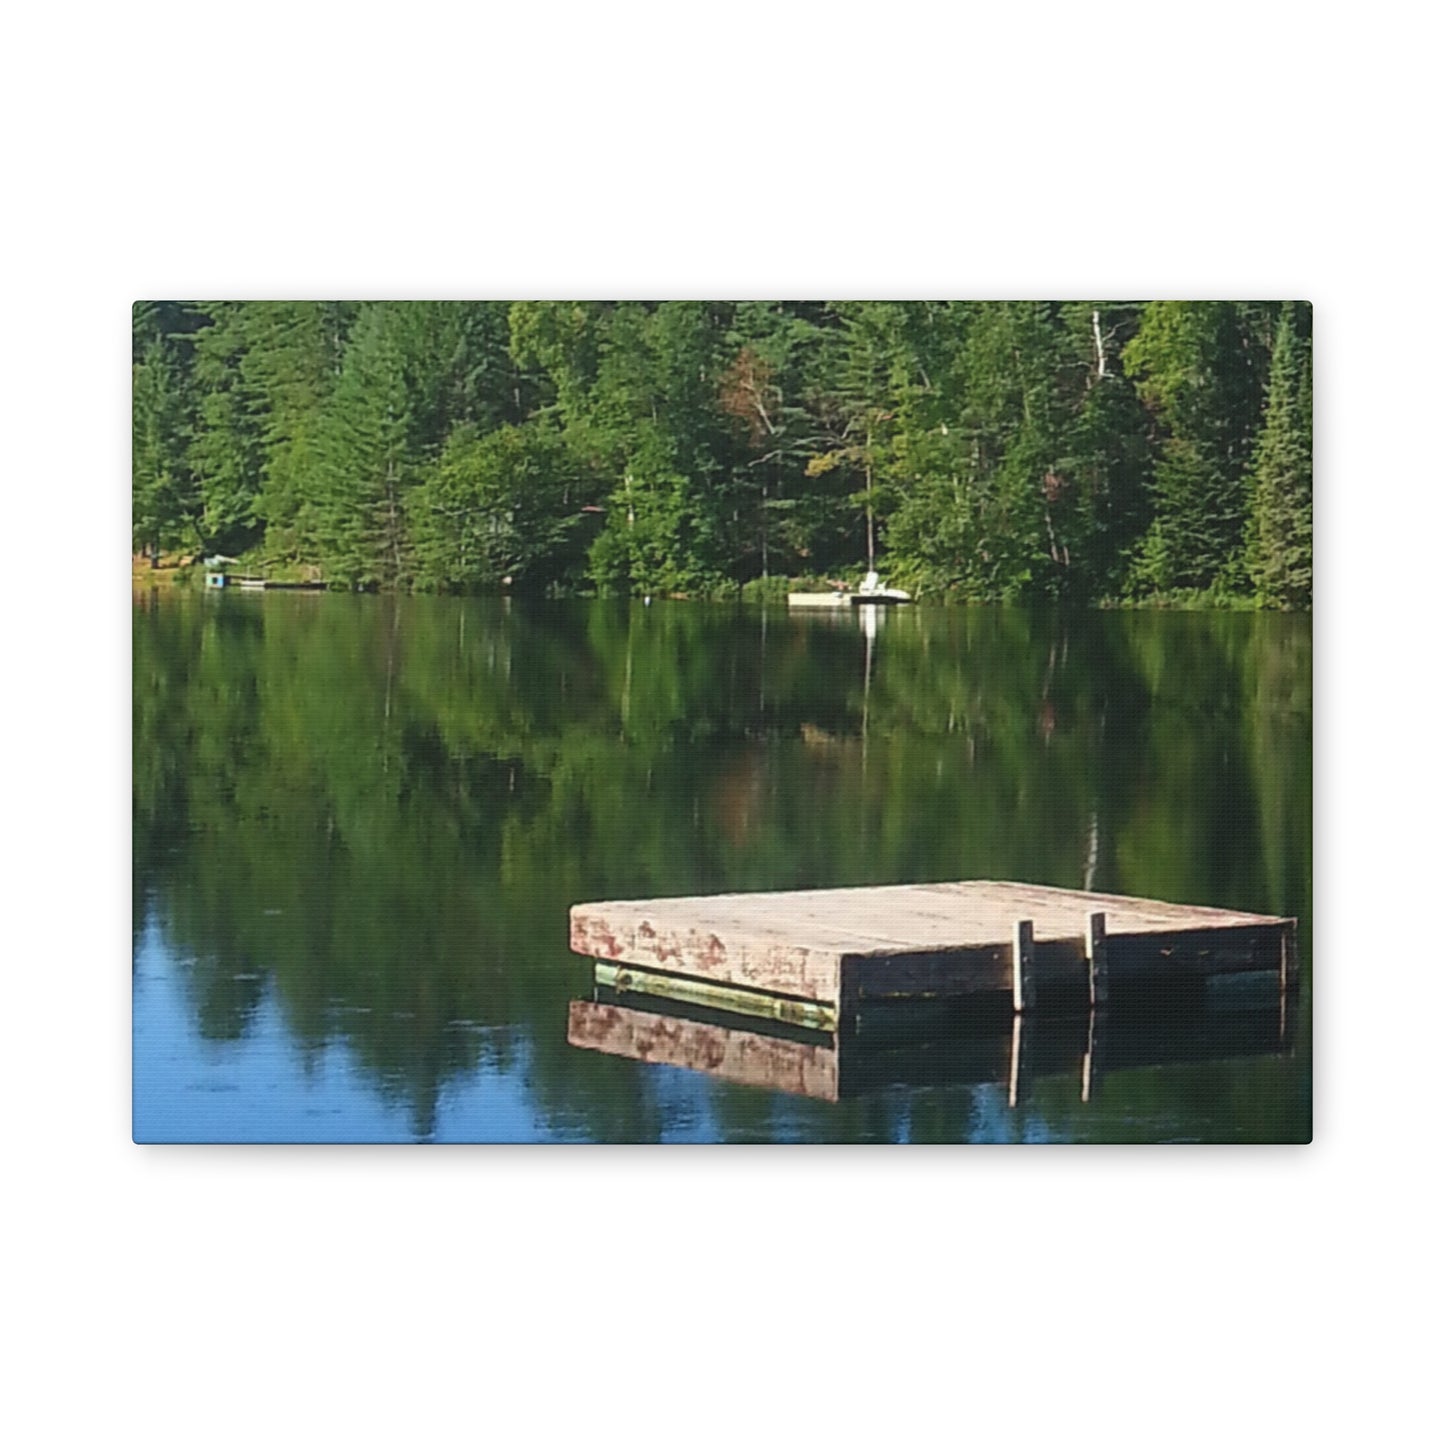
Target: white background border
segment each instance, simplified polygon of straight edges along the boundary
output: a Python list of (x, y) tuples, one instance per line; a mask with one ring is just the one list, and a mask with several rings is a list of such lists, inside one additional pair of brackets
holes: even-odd
[[(1411, 8), (1384, 3), (1346, 26), (1305, 5), (1016, 5), (996, 14), (906, 4), (808, 7), (744, 2), (721, 10), (551, 5), (531, 21), (423, 2), (399, 12), (305, 5), (53, 7), (11, 21), (3, 94), (12, 322), (4, 337), (13, 691), (6, 721), (14, 892), (4, 1099), (12, 1131), (7, 1287), (16, 1438), (429, 1439), (444, 1430), (718, 1439), (801, 1428), (894, 1438), (995, 1427), (1023, 1439), (1265, 1439), (1276, 1432), (1413, 1437), (1426, 1374), (1412, 1300), (1440, 1280), (1425, 1072), (1440, 973), (1409, 915), (1435, 892), (1438, 478), (1429, 439), (1438, 362), (1438, 88)], [(129, 866), (128, 354), (130, 302), (157, 296), (1296, 296), (1315, 302), (1317, 404), (1316, 1143), (1308, 1148), (1244, 1150), (161, 1150), (129, 1143)]]

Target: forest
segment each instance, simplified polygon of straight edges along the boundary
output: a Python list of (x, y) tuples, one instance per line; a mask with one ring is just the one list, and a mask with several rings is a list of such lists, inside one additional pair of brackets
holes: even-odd
[(144, 558), (227, 556), (264, 575), (365, 590), (776, 599), (797, 583), (853, 585), (869, 569), (922, 598), (960, 602), (1309, 608), (1312, 595), (1312, 317), (1309, 303), (1284, 301), (668, 302), (290, 301), (138, 302), (133, 309), (133, 550)]

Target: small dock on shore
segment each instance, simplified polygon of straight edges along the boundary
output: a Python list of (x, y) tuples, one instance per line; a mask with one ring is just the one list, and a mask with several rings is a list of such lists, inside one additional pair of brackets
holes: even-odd
[(883, 589), (875, 591), (840, 591), (824, 593), (789, 593), (787, 599), (789, 607), (800, 608), (843, 608), (880, 605), (893, 606), (909, 603), (912, 599), (909, 594), (897, 589)]
[(806, 608), (840, 608), (881, 605), (888, 606), (912, 602), (911, 594), (902, 589), (883, 587), (877, 571), (869, 571), (859, 586), (851, 591), (843, 583), (832, 583), (834, 590), (823, 593), (788, 593), (789, 607)]
[(587, 903), (571, 908), (570, 947), (593, 960), (596, 983), (621, 995), (634, 993), (831, 1032), (863, 1007), (881, 1002), (1008, 997), (1015, 1013), (1104, 1005), (1112, 986), (1145, 981), (1176, 981), (1236, 973), (1275, 973), (1286, 989), (1298, 971), (1295, 919), (1013, 882), (974, 881)]
[(326, 583), (318, 581), (279, 581), (259, 577), (238, 575), (221, 571), (207, 571), (204, 585), (211, 589), (233, 588), (249, 591), (272, 590), (319, 592), (325, 590)]

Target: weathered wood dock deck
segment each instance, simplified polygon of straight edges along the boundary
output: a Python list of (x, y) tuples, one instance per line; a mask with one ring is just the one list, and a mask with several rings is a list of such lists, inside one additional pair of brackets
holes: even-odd
[(571, 908), (570, 948), (597, 960), (596, 979), (604, 986), (827, 1029), (863, 1004), (890, 999), (940, 999), (992, 993), (1012, 994), (1014, 1010), (1023, 1013), (1058, 1000), (1104, 1003), (1111, 982), (1199, 977), (1223, 973), (1275, 971), (1287, 986), (1297, 968), (1295, 919), (1018, 883), (975, 880), (961, 882), (586, 903)]

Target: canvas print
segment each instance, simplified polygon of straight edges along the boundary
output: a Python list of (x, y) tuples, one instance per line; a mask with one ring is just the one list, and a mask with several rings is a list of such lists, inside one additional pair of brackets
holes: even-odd
[(1312, 311), (1301, 301), (139, 301), (132, 317), (133, 1135), (137, 1143), (1301, 1143), (1311, 1139)]

